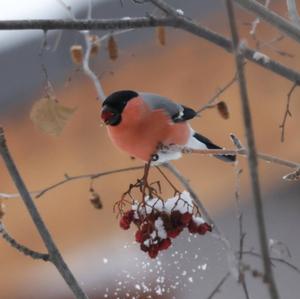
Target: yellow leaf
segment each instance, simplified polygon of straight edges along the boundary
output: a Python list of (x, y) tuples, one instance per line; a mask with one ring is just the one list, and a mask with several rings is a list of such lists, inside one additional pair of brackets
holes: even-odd
[(34, 124), (40, 129), (44, 132), (50, 135), (54, 136), (58, 136), (63, 130), (67, 122), (75, 112), (77, 108), (72, 108), (66, 107), (62, 105), (53, 99), (49, 98), (42, 98), (34, 104), (32, 108), (30, 113), (30, 117)]

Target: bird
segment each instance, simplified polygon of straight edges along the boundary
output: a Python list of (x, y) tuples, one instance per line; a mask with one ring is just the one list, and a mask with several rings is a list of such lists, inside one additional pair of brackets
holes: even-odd
[[(120, 90), (112, 93), (103, 101), (101, 112), (101, 119), (106, 124), (109, 137), (115, 146), (121, 150), (128, 153), (132, 157), (157, 165), (178, 159), (182, 156), (182, 148), (195, 149), (221, 149), (223, 148), (215, 144), (209, 139), (193, 130), (188, 121), (191, 120), (197, 116), (197, 112), (193, 109), (177, 103), (167, 98), (157, 94), (142, 92), (138, 92), (131, 90)], [(226, 162), (233, 162), (237, 159), (235, 155), (215, 155), (215, 157)]]

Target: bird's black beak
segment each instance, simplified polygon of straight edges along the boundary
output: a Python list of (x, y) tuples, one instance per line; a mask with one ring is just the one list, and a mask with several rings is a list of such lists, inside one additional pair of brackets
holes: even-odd
[(120, 113), (113, 108), (106, 105), (105, 104), (102, 108), (101, 113), (101, 118), (104, 122), (106, 125), (110, 125), (114, 126), (120, 123), (121, 119), (121, 117)]

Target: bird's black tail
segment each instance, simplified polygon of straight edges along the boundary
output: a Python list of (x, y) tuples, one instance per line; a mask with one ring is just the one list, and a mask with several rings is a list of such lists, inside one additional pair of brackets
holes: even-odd
[[(193, 137), (195, 138), (202, 143), (204, 143), (208, 149), (222, 149), (222, 148), (218, 146), (213, 143), (207, 138), (203, 136), (198, 133), (194, 133)], [(236, 161), (236, 155), (213, 155), (217, 158), (223, 161), (228, 162), (232, 162)]]

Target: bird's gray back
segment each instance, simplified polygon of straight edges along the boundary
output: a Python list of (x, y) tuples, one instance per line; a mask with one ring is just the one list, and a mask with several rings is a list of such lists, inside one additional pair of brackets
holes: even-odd
[(155, 110), (158, 109), (162, 109), (167, 113), (169, 114), (171, 118), (176, 115), (179, 115), (182, 111), (183, 113), (183, 108), (181, 105), (174, 102), (162, 96), (156, 94), (141, 92), (139, 94), (151, 109)]

